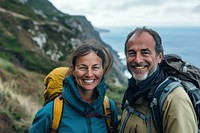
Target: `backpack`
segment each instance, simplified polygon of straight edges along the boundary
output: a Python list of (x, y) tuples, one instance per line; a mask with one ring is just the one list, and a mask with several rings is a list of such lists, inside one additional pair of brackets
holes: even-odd
[(174, 54), (167, 54), (169, 55), (165, 55), (164, 59), (160, 64), (162, 69), (168, 74), (168, 78), (159, 85), (156, 89), (153, 95), (152, 100), (150, 104), (150, 108), (152, 112), (155, 125), (157, 129), (158, 133), (163, 133), (162, 116), (161, 109), (165, 100), (169, 93), (170, 93), (175, 89), (180, 86), (186, 91), (189, 97), (190, 98), (196, 113), (198, 124), (198, 133), (200, 133), (200, 122), (199, 124), (200, 116), (200, 68), (197, 67), (182, 60), (183, 59), (179, 56)]
[[(68, 67), (58, 67), (53, 70), (46, 76), (44, 80), (44, 84), (46, 87), (44, 93), (44, 97), (45, 101), (44, 102), (44, 106), (49, 102), (54, 100), (53, 111), (53, 118), (52, 122), (51, 133), (56, 133), (59, 126), (60, 121), (62, 116), (63, 106), (64, 101), (61, 95), (62, 94), (63, 82), (62, 83), (63, 79), (67, 76), (67, 73), (69, 69)], [(109, 131), (112, 131), (111, 122), (111, 110), (109, 98), (106, 96), (105, 95), (103, 104), (104, 114), (105, 114), (107, 127)]]

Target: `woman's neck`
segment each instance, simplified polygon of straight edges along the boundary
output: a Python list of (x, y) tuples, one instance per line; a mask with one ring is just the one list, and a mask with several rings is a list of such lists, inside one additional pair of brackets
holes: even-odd
[(82, 99), (83, 100), (89, 102), (87, 103), (91, 103), (96, 99), (96, 95), (95, 90), (86, 90), (86, 91), (81, 89), (81, 91), (79, 88), (80, 95)]

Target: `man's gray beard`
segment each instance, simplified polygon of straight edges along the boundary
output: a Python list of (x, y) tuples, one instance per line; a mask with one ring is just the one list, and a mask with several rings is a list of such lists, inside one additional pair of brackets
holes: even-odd
[(141, 81), (145, 80), (153, 74), (156, 70), (156, 68), (150, 75), (148, 70), (143, 76), (139, 77), (138, 78), (133, 71), (132, 76), (136, 81), (136, 84), (140, 83)]

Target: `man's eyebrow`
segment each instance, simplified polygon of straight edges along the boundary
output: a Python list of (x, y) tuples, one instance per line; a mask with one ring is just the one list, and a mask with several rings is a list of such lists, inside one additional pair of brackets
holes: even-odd
[(150, 51), (150, 49), (149, 48), (145, 48), (140, 51)]

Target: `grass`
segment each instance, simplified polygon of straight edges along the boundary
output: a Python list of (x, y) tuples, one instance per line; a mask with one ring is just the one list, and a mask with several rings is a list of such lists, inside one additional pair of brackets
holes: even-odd
[(0, 67), (5, 70), (8, 71), (13, 74), (16, 74), (16, 70), (13, 64), (1, 58), (0, 59)]
[(14, 128), (15, 130), (19, 131), (23, 130), (24, 131), (28, 131), (29, 127), (30, 127), (35, 114), (41, 107), (31, 96), (19, 94), (18, 93), (14, 91), (16, 86), (14, 81), (6, 82), (2, 82), (1, 78), (0, 81), (0, 101), (1, 107), (0, 112), (3, 113), (3, 112), (7, 114), (12, 122), (12, 125), (8, 125)]
[[(40, 78), (44, 76), (38, 76), (38, 74), (37, 73), (33, 73), (26, 70), (17, 68), (12, 64), (5, 60), (1, 58), (0, 59), (0, 112), (0, 127), (1, 131), (17, 133), (20, 132), (28, 132), (35, 114), (42, 106), (41, 102), (38, 100), (43, 101), (42, 97), (43, 93), (40, 93), (43, 91), (38, 85), (43, 86), (42, 82), (42, 78)], [(26, 80), (27, 81), (21, 83), (25, 78)], [(33, 86), (32, 84), (36, 84), (37, 86)]]

